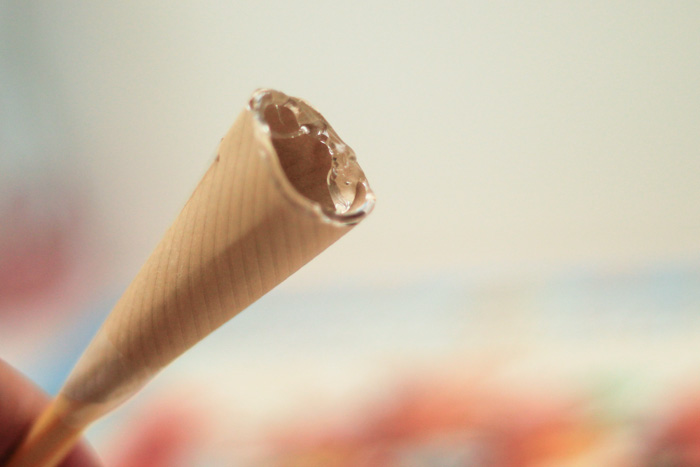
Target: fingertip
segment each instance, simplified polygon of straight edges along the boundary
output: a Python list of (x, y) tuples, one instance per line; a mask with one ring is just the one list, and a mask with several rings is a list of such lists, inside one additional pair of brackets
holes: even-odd
[(99, 458), (92, 448), (86, 442), (81, 442), (65, 459), (60, 465), (60, 467), (99, 467), (103, 465)]

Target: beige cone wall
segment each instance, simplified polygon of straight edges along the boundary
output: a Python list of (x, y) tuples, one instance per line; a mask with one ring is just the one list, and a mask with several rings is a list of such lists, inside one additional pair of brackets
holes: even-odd
[(85, 404), (85, 413), (74, 413), (76, 425), (98, 417), (134, 393), (158, 371), (194, 344), (259, 298), (346, 233), (352, 226), (329, 220), (313, 203), (296, 193), (282, 171), (265, 126), (258, 121), (250, 109), (245, 109), (220, 144), (215, 160), (176, 220), (126, 291), (71, 374), (61, 394), (66, 399)]

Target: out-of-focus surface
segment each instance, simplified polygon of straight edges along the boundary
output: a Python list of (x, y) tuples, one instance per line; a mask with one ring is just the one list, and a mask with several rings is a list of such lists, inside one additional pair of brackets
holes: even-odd
[(700, 5), (646, 2), (608, 3), (433, 2), (403, 6), (390, 2), (178, 2), (174, 3), (24, 2), (6, 0), (0, 4), (0, 356), (55, 392), (107, 312), (184, 203), (211, 160), (211, 153), (255, 87), (274, 87), (314, 103), (355, 151), (379, 199), (375, 213), (342, 241), (162, 373), (145, 391), (87, 433), (109, 465), (399, 465), (403, 466), (656, 465), (691, 466), (700, 464), (700, 91)]

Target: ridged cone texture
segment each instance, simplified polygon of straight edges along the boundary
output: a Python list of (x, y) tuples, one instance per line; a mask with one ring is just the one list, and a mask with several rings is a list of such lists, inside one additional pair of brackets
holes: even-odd
[[(346, 233), (352, 226), (331, 222), (288, 194), (289, 187), (282, 178), (272, 146), (260, 131), (260, 124), (249, 110), (244, 110), (221, 142), (216, 158), (180, 214), (119, 301), (71, 374), (61, 393), (66, 398), (88, 404), (85, 417), (96, 418), (134, 393), (165, 365), (262, 296)], [(82, 414), (76, 413), (75, 424), (82, 424)]]

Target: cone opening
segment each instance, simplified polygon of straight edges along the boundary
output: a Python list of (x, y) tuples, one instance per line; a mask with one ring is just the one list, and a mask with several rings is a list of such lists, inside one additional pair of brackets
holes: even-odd
[(294, 98), (277, 91), (264, 89), (256, 92), (250, 102), (250, 108), (268, 133), (282, 170), (286, 178), (295, 190), (307, 200), (313, 202), (328, 218), (345, 223), (353, 223), (358, 221), (372, 210), (374, 197), (364, 174), (357, 161), (353, 150), (342, 141), (322, 115), (301, 99)]

